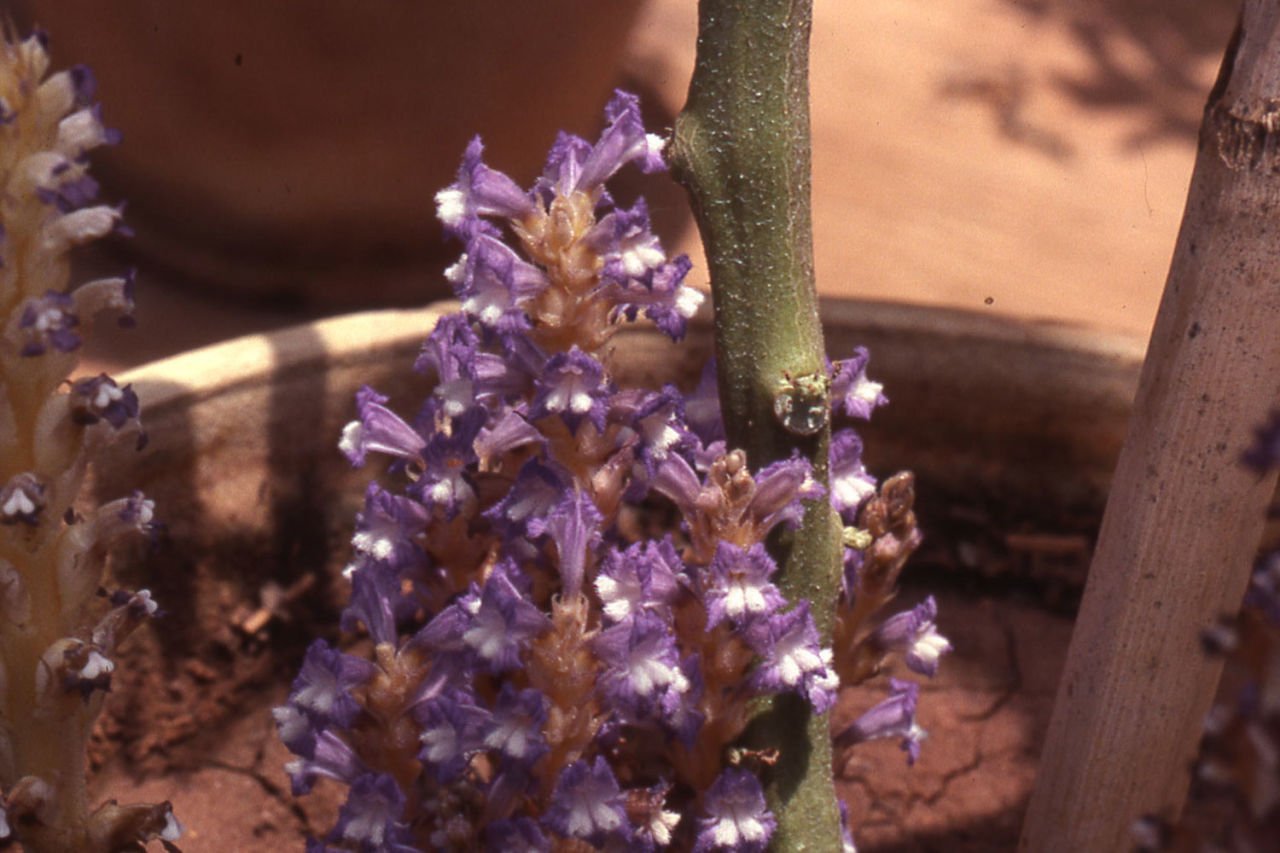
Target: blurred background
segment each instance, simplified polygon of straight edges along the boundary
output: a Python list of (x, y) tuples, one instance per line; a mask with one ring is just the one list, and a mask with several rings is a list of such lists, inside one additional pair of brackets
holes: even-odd
[[(434, 221), (432, 195), (451, 180), (468, 138), (482, 133), (491, 164), (529, 181), (559, 127), (594, 137), (608, 93), (617, 85), (641, 93), (650, 125), (668, 127), (682, 102), (694, 56), (697, 5), (691, 0), (541, 0), (537, 3), (392, 2), (320, 0), (305, 5), (236, 0), (207, 4), (130, 0), (12, 0), (20, 26), (40, 25), (50, 33), (56, 67), (83, 62), (96, 72), (106, 123), (124, 131), (124, 144), (96, 155), (107, 201), (126, 200), (135, 238), (115, 240), (84, 262), (88, 268), (139, 268), (139, 330), (100, 329), (85, 368), (124, 366), (232, 336), (330, 314), (390, 305), (419, 305), (448, 294), (440, 272), (456, 255)], [(812, 108), (816, 261), (819, 289), (827, 295), (946, 305), (1001, 316), (1080, 323), (1145, 339), (1154, 317), (1190, 177), (1200, 113), (1234, 22), (1236, 4), (1227, 0), (881, 0), (872, 4), (817, 0), (812, 47)], [(707, 284), (696, 237), (681, 190), (661, 177), (642, 184), (668, 248), (695, 256), (694, 284)]]

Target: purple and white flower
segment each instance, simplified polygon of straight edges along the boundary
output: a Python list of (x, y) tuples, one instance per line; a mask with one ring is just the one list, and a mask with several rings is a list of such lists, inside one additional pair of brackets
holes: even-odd
[(677, 700), (689, 691), (691, 685), (682, 670), (678, 646), (670, 625), (662, 618), (650, 612), (641, 612), (599, 633), (591, 647), (605, 667), (599, 678), (599, 691), (606, 699), (607, 706), (619, 709), (634, 718), (645, 718), (661, 707), (664, 699), (670, 694)]
[(707, 613), (707, 629), (712, 628), (726, 620), (736, 626), (768, 617), (785, 604), (785, 599), (770, 579), (777, 570), (777, 566), (762, 543), (757, 543), (746, 550), (725, 541), (717, 545), (713, 560), (702, 576), (704, 589), (702, 594)]
[(933, 596), (929, 596), (920, 604), (910, 610), (899, 613), (885, 620), (873, 634), (876, 643), (883, 648), (901, 653), (908, 669), (931, 678), (936, 674), (940, 657), (952, 650), (951, 643), (936, 630), (937, 604)]
[(574, 346), (570, 351), (552, 356), (547, 362), (543, 374), (536, 382), (537, 390), (532, 402), (530, 417), (535, 420), (551, 416), (560, 416), (573, 432), (583, 420), (591, 422), (599, 432), (604, 430), (607, 398), (610, 390), (605, 381), (604, 368), (598, 360)]
[(75, 312), (73, 298), (68, 294), (50, 290), (40, 297), (29, 299), (23, 306), (18, 315), (17, 329), (20, 341), (20, 355), (29, 357), (42, 355), (50, 349), (64, 353), (73, 351), (81, 345), (81, 337), (76, 330), (80, 324), (79, 318)]
[(802, 601), (791, 610), (777, 614), (753, 627), (747, 636), (749, 644), (762, 658), (751, 678), (752, 686), (760, 693), (791, 691), (801, 694), (818, 713), (824, 713), (834, 704), (839, 683), (832, 667), (831, 649), (821, 647), (818, 633), (810, 614), (808, 601)]
[(400, 459), (413, 460), (418, 459), (427, 442), (420, 433), (384, 405), (389, 399), (365, 385), (357, 394), (358, 419), (347, 424), (343, 431), (339, 447), (356, 468), (363, 465), (367, 454), (371, 452), (383, 453)]
[(606, 553), (603, 564), (595, 582), (595, 588), (602, 602), (604, 617), (615, 624), (641, 612), (650, 611), (669, 619), (671, 605), (679, 587), (679, 578), (683, 575), (684, 567), (669, 537), (655, 542), (634, 543), (624, 551), (611, 550)]
[(776, 828), (776, 818), (769, 812), (758, 778), (745, 770), (730, 768), (721, 773), (705, 794), (705, 816), (698, 820), (698, 833), (693, 850), (697, 853), (708, 853), (712, 851), (733, 851), (737, 853), (759, 853), (765, 850)]
[(82, 425), (91, 425), (104, 420), (114, 429), (119, 430), (131, 421), (136, 421), (139, 414), (139, 402), (131, 384), (121, 387), (110, 377), (104, 373), (94, 377), (83, 378), (73, 382), (69, 391), (72, 421)]
[(840, 408), (850, 417), (868, 420), (875, 408), (887, 404), (888, 400), (883, 393), (883, 385), (868, 379), (866, 373), (869, 354), (865, 347), (857, 347), (852, 358), (835, 362), (831, 367), (831, 395), (833, 408)]
[(343, 728), (350, 726), (362, 709), (350, 690), (371, 679), (375, 669), (373, 664), (364, 659), (340, 652), (321, 640), (315, 640), (308, 649), (298, 676), (293, 683), (290, 695), (290, 702), (310, 715), (321, 724), (333, 723)]
[(915, 683), (890, 678), (891, 695), (864, 713), (833, 739), (838, 746), (846, 746), (881, 738), (901, 738), (901, 747), (907, 754), (908, 763), (913, 765), (920, 755), (920, 746), (927, 734), (915, 721), (919, 690)]
[(358, 849), (384, 851), (388, 853), (411, 853), (419, 849), (413, 842), (409, 827), (403, 820), (406, 799), (393, 777), (384, 773), (367, 773), (355, 779), (351, 786), (348, 798), (341, 808), (337, 822), (329, 837), (333, 842), (358, 845)]
[(565, 767), (558, 778), (551, 799), (550, 805), (543, 818), (544, 825), (563, 837), (579, 839), (598, 846), (610, 840), (626, 841), (632, 831), (625, 811), (625, 797), (606, 759), (598, 755), (593, 762), (578, 760)]
[(877, 480), (868, 473), (862, 462), (862, 441), (856, 432), (850, 429), (842, 429), (833, 434), (829, 451), (829, 471), (831, 504), (847, 521), (851, 521), (864, 501), (876, 493)]
[(484, 736), (490, 720), (490, 713), (477, 702), (476, 698), (470, 691), (455, 688), (443, 691), (414, 708), (414, 715), (421, 726), (419, 759), (432, 770), (437, 781), (447, 784), (459, 778), (466, 769), (472, 757), (484, 749)]

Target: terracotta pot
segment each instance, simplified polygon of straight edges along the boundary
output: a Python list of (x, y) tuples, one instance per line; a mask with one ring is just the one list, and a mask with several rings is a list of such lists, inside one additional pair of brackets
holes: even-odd
[[(122, 667), (97, 755), (105, 789), (124, 785), (174, 800), (187, 824), (225, 849), (238, 849), (245, 837), (224, 834), (244, 818), (233, 806), (237, 784), (261, 801), (254, 774), (276, 787), (260, 808), (282, 843), (296, 843), (300, 813), (287, 806), (281, 765), (288, 757), (272, 737), (267, 708), (280, 700), (306, 644), (317, 634), (334, 636), (351, 525), (371, 472), (351, 469), (335, 448), (341, 426), (354, 416), (353, 393), (362, 384), (374, 385), (404, 411), (420, 403), (428, 388), (409, 367), (443, 307), (359, 314), (209, 347), (144, 366), (121, 377), (139, 391), (151, 442), (142, 454), (121, 447), (98, 469), (98, 490), (105, 496), (136, 486), (155, 498), (169, 534), (151, 554), (117, 563), (122, 581), (152, 588), (171, 617), (142, 635)], [(872, 348), (871, 376), (884, 383), (891, 401), (863, 431), (868, 466), (879, 475), (907, 466), (918, 472), (922, 525), (955, 552), (965, 543), (945, 542), (949, 526), (986, 511), (988, 536), (1033, 535), (1039, 520), (1079, 514), (1085, 555), (1123, 435), (1141, 356), (1140, 344), (1079, 329), (1017, 324), (953, 311), (844, 301), (824, 305), (829, 351), (839, 355), (862, 343)], [(624, 331), (617, 336), (617, 376), (622, 383), (692, 382), (711, 347), (711, 328), (704, 321), (678, 346), (646, 331)], [(965, 646), (1004, 661), (996, 620), (964, 617)], [(175, 767), (204, 768), (192, 776), (147, 783), (123, 772), (170, 771)], [(964, 662), (963, 649), (953, 670), (968, 678), (985, 663)], [(238, 776), (209, 767), (210, 760), (245, 771)], [(1056, 677), (1051, 669), (1027, 677), (1034, 684)], [(258, 833), (258, 845), (277, 836)]]
[(483, 135), (493, 162), (524, 181), (534, 176), (557, 129), (594, 133), (621, 61), (624, 42), (643, 0), (540, 0), (536, 3), (364, 2), (313, 0), (304, 4), (232, 0), (216, 3), (157, 3), (146, 0), (17, 0), (17, 18), (54, 33), (53, 54), (90, 65), (109, 97), (104, 118), (123, 132), (127, 143), (103, 154), (96, 170), (109, 200), (127, 199), (134, 245), (150, 270), (165, 267), (204, 286), (333, 305), (366, 306), (397, 299), (420, 305), (429, 295), (407, 271), (433, 265), (433, 193), (451, 181), (467, 142), (476, 133)]

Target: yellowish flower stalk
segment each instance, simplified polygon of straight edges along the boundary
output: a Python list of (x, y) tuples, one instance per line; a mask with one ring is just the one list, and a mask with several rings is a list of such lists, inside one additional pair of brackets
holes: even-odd
[(0, 30), (0, 792), (0, 838), (13, 837), (29, 851), (114, 851), (154, 838), (168, 845), (181, 831), (167, 804), (120, 806), (111, 801), (93, 811), (87, 794), (85, 746), (111, 680), (117, 645), (157, 608), (147, 592), (103, 591), (103, 570), (110, 543), (125, 536), (152, 533), (152, 504), (139, 492), (94, 508), (78, 502), (88, 464), (105, 443), (124, 437), (142, 440), (136, 394), (103, 375), (69, 381), (88, 321), (104, 310), (131, 324), (131, 278), (117, 277), (71, 285), (68, 251), (120, 228), (120, 208), (93, 203), (98, 188), (88, 173), (88, 151), (117, 140), (92, 104), (93, 80), (83, 67), (49, 74), (49, 58), (42, 35), (20, 40)]

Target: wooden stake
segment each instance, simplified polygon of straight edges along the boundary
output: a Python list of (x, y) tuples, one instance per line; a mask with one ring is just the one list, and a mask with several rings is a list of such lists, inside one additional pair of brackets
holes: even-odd
[(1253, 429), (1280, 400), (1280, 1), (1245, 0), (1242, 17), (1207, 105), (1188, 202), (1075, 630), (1020, 845), (1027, 851), (1122, 851), (1132, 849), (1129, 825), (1143, 814), (1177, 815), (1187, 792), (1190, 765), (1221, 669), (1199, 652), (1198, 633), (1241, 602), (1276, 478), (1260, 478), (1238, 464)]

